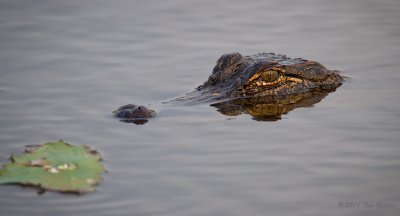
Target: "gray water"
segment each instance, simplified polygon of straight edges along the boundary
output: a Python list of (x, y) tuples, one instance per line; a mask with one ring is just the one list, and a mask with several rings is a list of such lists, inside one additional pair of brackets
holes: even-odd
[[(94, 193), (78, 196), (50, 192), (39, 196), (35, 189), (9, 185), (0, 187), (0, 214), (6, 216), (33, 215), (174, 215), (262, 216), (267, 215), (400, 215), (400, 97), (400, 2), (396, 0), (278, 0), (274, 1), (206, 0), (197, 1), (177, 0), (166, 1), (124, 0), (105, 1), (0, 0), (0, 163), (6, 163), (10, 155), (21, 153), (25, 145), (61, 139), (76, 144), (86, 144), (100, 151), (108, 171)], [(233, 117), (224, 116), (207, 104), (191, 106), (170, 106), (160, 103), (188, 93), (206, 80), (220, 55), (234, 51), (247, 55), (263, 52), (272, 52), (319, 61), (330, 69), (338, 69), (351, 79), (312, 108), (298, 108), (276, 122), (255, 121), (248, 115)], [(147, 105), (159, 111), (158, 117), (141, 126), (122, 123), (112, 117), (111, 111), (127, 102)], [(359, 207), (346, 207), (344, 202), (359, 202)]]

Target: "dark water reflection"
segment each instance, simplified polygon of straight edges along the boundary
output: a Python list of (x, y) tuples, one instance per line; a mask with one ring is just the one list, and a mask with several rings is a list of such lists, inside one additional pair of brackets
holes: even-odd
[(282, 119), (282, 115), (285, 115), (296, 108), (303, 107), (310, 107), (319, 102), (330, 93), (328, 92), (316, 92), (309, 92), (296, 94), (273, 96), (258, 98), (246, 98), (230, 100), (218, 103), (213, 104), (210, 106), (216, 107), (218, 112), (228, 116), (235, 116), (243, 114), (248, 114), (253, 117), (253, 119), (261, 121), (274, 121)]
[[(345, 0), (215, 1), (123, 1), (53, 1), (1, 0), (0, 5), (0, 163), (6, 162), (10, 154), (20, 153), (25, 145), (61, 139), (74, 143), (88, 144), (102, 153), (106, 167), (109, 171), (95, 193), (82, 196), (61, 195), (56, 193), (47, 193), (39, 197), (34, 190), (12, 186), (0, 186), (0, 215), (261, 215), (397, 215), (400, 211), (400, 158), (399, 134), (400, 56), (400, 5), (398, 0)], [(270, 122), (251, 120), (250, 115), (223, 116), (207, 105), (183, 106), (159, 104), (191, 91), (208, 77), (218, 57), (227, 52), (239, 52), (246, 55), (262, 52), (275, 52), (319, 61), (328, 68), (338, 69), (351, 79), (311, 109), (296, 108), (282, 116), (283, 120)], [(111, 111), (126, 103), (142, 104), (160, 111), (158, 117), (143, 125), (123, 124), (113, 119)], [(394, 207), (362, 206), (355, 208), (342, 208), (340, 202), (394, 203)]]

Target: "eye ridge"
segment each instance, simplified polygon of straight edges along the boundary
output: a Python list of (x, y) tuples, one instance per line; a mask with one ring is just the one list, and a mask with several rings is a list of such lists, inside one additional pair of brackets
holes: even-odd
[(280, 75), (278, 71), (272, 70), (268, 70), (261, 73), (261, 78), (266, 82), (273, 82), (279, 79)]

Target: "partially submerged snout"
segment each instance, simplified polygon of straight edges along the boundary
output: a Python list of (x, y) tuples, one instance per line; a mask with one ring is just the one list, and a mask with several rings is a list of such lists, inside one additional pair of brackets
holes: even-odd
[[(182, 102), (194, 104), (208, 102), (213, 103), (223, 113), (248, 113), (259, 119), (275, 119), (297, 107), (308, 106), (317, 102), (341, 85), (344, 79), (340, 74), (339, 71), (326, 69), (323, 65), (315, 61), (311, 61), (299, 58), (290, 58), (285, 55), (270, 53), (264, 53), (248, 56), (243, 56), (238, 53), (229, 53), (221, 56), (208, 79), (194, 91), (175, 99), (169, 102)], [(155, 116), (156, 112), (143, 106), (129, 104), (119, 108), (113, 112), (114, 116), (125, 122), (129, 122), (137, 124), (143, 124), (147, 122), (147, 119)]]
[(117, 110), (113, 111), (113, 113), (114, 117), (118, 118), (122, 121), (125, 122), (138, 124), (142, 124), (146, 123), (148, 118), (151, 118), (156, 116), (156, 112), (154, 110), (146, 108), (145, 106), (140, 106), (132, 104), (128, 104), (118, 108)]

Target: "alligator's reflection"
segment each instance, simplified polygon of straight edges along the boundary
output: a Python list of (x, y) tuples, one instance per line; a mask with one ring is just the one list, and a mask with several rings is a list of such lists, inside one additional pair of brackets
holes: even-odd
[(273, 121), (280, 120), (282, 115), (284, 115), (297, 108), (302, 107), (311, 107), (315, 104), (319, 102), (331, 92), (325, 92), (316, 91), (312, 92), (308, 92), (296, 94), (274, 96), (270, 96), (258, 98), (247, 98), (235, 99), (217, 103), (210, 105), (216, 107), (218, 112), (228, 116), (236, 116), (242, 114), (248, 114), (252, 116), (254, 120), (265, 121)]

